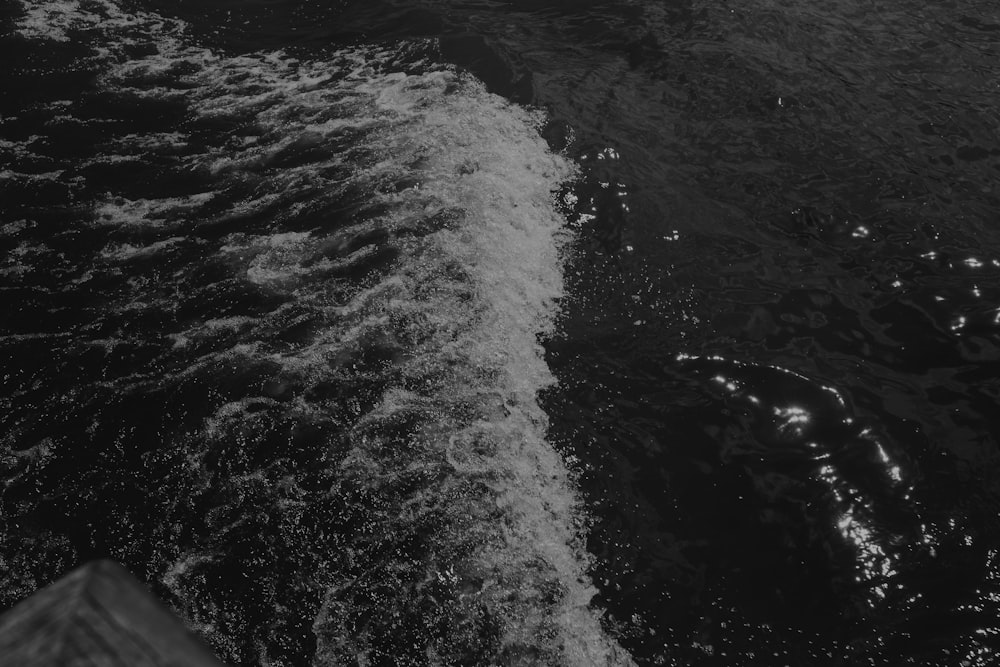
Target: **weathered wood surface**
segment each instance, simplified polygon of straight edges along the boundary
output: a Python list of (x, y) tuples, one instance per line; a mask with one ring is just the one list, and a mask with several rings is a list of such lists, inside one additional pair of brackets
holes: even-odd
[(207, 648), (133, 576), (113, 561), (102, 560), (88, 563), (26, 599), (0, 616), (0, 665), (24, 667), (223, 667)]

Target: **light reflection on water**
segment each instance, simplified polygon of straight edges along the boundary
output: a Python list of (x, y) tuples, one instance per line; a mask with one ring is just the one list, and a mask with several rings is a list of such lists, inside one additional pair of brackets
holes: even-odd
[[(853, 546), (857, 572), (855, 580), (871, 590), (870, 605), (885, 599), (893, 577), (898, 574), (893, 551), (905, 538), (901, 535), (893, 535), (878, 526), (876, 518), (879, 513), (876, 503), (885, 490), (895, 487), (907, 499), (912, 485), (904, 480), (902, 466), (893, 460), (871, 426), (856, 429), (854, 438), (844, 438), (856, 420), (850, 414), (842, 393), (833, 387), (815, 383), (801, 374), (772, 364), (762, 372), (750, 363), (728, 360), (718, 355), (711, 355), (702, 360), (692, 355), (680, 354), (677, 361), (696, 365), (701, 361), (731, 369), (728, 374), (711, 375), (711, 382), (725, 392), (726, 401), (747, 402), (758, 419), (770, 421), (769, 428), (776, 437), (770, 442), (786, 446), (804, 446), (803, 456), (822, 463), (812, 475), (827, 486), (831, 521), (845, 542)], [(823, 419), (835, 419), (844, 430), (830, 438), (829, 432), (809, 428), (819, 417), (808, 405), (783, 402), (788, 397), (794, 400), (794, 391), (785, 396), (762, 399), (759, 390), (775, 382), (761, 379), (775, 372), (802, 383), (809, 383), (835, 399), (835, 403), (826, 403)], [(865, 491), (848, 481), (849, 474), (839, 469), (836, 463), (838, 447), (860, 446), (870, 448), (877, 456), (868, 459), (881, 465), (884, 488)], [(921, 525), (918, 536), (907, 536), (909, 549), (918, 544), (932, 546), (932, 540)], [(832, 417), (829, 412), (831, 405), (840, 413)]]
[[(713, 664), (725, 652), (731, 656), (746, 628), (756, 659), (744, 650), (742, 664), (760, 664), (761, 648), (770, 644), (785, 661), (806, 658), (812, 664), (837, 664), (838, 656), (850, 655), (849, 664), (886, 664), (883, 657), (901, 652), (900, 638), (931, 622), (940, 623), (961, 609), (949, 596), (961, 597), (961, 586), (947, 583), (949, 563), (966, 563), (970, 574), (995, 565), (981, 563), (976, 555), (984, 538), (980, 528), (958, 514), (949, 515), (934, 507), (939, 492), (927, 487), (927, 469), (916, 465), (913, 442), (872, 414), (864, 387), (846, 377), (794, 370), (783, 363), (751, 361), (723, 353), (666, 352), (637, 330), (637, 335), (612, 344), (649, 355), (632, 366), (612, 365), (605, 348), (590, 353), (567, 340), (553, 347), (557, 361), (565, 348), (609, 364), (586, 394), (571, 390), (577, 401), (602, 412), (600, 421), (575, 426), (576, 437), (592, 438), (582, 450), (614, 480), (608, 494), (635, 493), (637, 509), (598, 528), (596, 550), (620, 558), (653, 559), (653, 565), (607, 578), (617, 595), (641, 600), (650, 577), (668, 591), (658, 604), (677, 613), (691, 607), (676, 601), (692, 595), (703, 619), (717, 618), (720, 630), (695, 629), (685, 636), (682, 622), (643, 613), (634, 627), (646, 628), (646, 638), (629, 645), (649, 647), (652, 656), (685, 655), (690, 664)], [(967, 633), (967, 640), (948, 649), (952, 654), (985, 655)], [(768, 612), (755, 611), (753, 600), (777, 595), (768, 586), (780, 591)], [(655, 653), (657, 638), (692, 649)], [(691, 522), (712, 521), (728, 526), (729, 536), (707, 525), (690, 528)], [(644, 526), (656, 539), (627, 535)], [(823, 631), (815, 627), (828, 611), (832, 615)], [(936, 645), (929, 632), (920, 652)], [(729, 549), (740, 549), (740, 559), (721, 555)], [(663, 485), (657, 494), (647, 490), (652, 483)], [(691, 484), (707, 490), (694, 495)], [(789, 596), (798, 588), (802, 599)]]

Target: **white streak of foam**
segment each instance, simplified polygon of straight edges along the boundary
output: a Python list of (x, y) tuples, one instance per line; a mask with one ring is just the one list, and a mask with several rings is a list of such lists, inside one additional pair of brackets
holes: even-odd
[(171, 221), (179, 220), (183, 214), (197, 210), (213, 197), (213, 193), (199, 193), (183, 197), (132, 200), (120, 197), (111, 198), (97, 204), (94, 209), (94, 219), (97, 224), (119, 227), (126, 226), (159, 226)]
[(186, 237), (173, 237), (142, 246), (137, 246), (129, 243), (115, 244), (108, 245), (102, 250), (101, 255), (104, 259), (114, 261), (125, 261), (137, 258), (150, 256), (172, 247), (185, 241)]

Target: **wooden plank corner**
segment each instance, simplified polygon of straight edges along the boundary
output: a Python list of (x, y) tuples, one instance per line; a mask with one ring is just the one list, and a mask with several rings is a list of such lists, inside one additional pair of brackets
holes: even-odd
[(188, 630), (179, 619), (151, 594), (149, 590), (121, 565), (109, 560), (98, 560), (83, 565), (19, 603), (0, 616), (0, 664), (26, 667), (224, 667), (201, 640)]

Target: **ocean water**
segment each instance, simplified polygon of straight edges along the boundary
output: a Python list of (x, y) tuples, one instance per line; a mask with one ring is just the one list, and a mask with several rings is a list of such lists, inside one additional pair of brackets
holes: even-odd
[(91, 558), (111, 557), (128, 566), (232, 666), (423, 665), (995, 665), (1000, 644), (1000, 418), (1000, 198), (1000, 7), (984, 0), (943, 3), (674, 0), (429, 0), (307, 1), (13, 0), (0, 11), (0, 481), (0, 610)]

